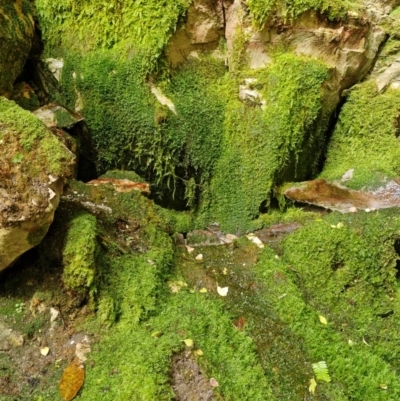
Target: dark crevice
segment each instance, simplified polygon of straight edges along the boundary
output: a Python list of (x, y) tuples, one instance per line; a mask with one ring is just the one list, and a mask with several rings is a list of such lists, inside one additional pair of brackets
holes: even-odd
[(316, 178), (322, 171), (324, 167), (327, 158), (328, 148), (330, 144), (331, 140), (337, 124), (339, 120), (339, 118), (342, 108), (346, 101), (346, 96), (342, 96), (337, 106), (334, 111), (330, 116), (325, 136), (323, 148), (316, 163), (315, 173), (314, 173), (313, 177), (309, 177), (312, 179)]
[(396, 261), (396, 279), (399, 280), (400, 280), (400, 239), (396, 239), (394, 243), (394, 248), (396, 253), (398, 257), (398, 258)]

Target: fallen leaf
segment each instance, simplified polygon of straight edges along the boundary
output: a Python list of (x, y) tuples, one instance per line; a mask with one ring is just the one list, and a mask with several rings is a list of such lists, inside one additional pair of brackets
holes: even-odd
[(223, 274), (226, 275), (228, 274), (228, 269), (225, 267), (223, 270)]
[(183, 287), (187, 287), (187, 283), (186, 283), (182, 281), (172, 281), (168, 283), (168, 285), (172, 293), (178, 293)]
[(316, 380), (313, 377), (310, 381), (309, 392), (314, 395), (316, 390), (317, 384)]
[(44, 347), (40, 349), (40, 351), (41, 355), (46, 356), (48, 355), (50, 350), (49, 347)]
[(50, 318), (50, 322), (52, 323), (56, 320), (59, 315), (59, 311), (56, 309), (51, 307), (50, 309), (50, 313), (51, 317)]
[(203, 255), (201, 254), (199, 254), (194, 258), (199, 261), (203, 260)]
[(195, 248), (191, 247), (187, 245), (186, 246), (187, 251), (189, 254), (193, 252)]
[(229, 289), (229, 287), (219, 287), (217, 284), (217, 291), (219, 295), (223, 297), (227, 296)]
[(183, 340), (183, 341), (188, 348), (193, 347), (194, 343), (195, 342), (191, 339), (187, 339)]
[(367, 343), (364, 337), (363, 336), (362, 342), (363, 340), (363, 343), (369, 347), (371, 347), (371, 345)]
[(206, 293), (209, 291), (204, 287), (200, 289), (199, 292), (202, 293)]
[(344, 224), (341, 222), (339, 222), (336, 227), (339, 229), (344, 227)]
[(319, 319), (322, 324), (326, 325), (328, 324), (327, 320), (324, 316), (320, 315), (319, 314)]
[(219, 383), (218, 382), (215, 378), (211, 378), (210, 381), (210, 385), (213, 387), (219, 387)]
[(204, 354), (202, 350), (200, 349), (199, 349), (195, 351), (196, 355), (201, 356), (205, 355)]
[(61, 397), (64, 401), (71, 401), (77, 394), (81, 388), (83, 384), (85, 375), (83, 367), (80, 362), (78, 358), (75, 358), (67, 367), (64, 371), (59, 386), (59, 390)]
[(379, 387), (384, 390), (387, 390), (388, 388), (387, 384), (385, 383), (381, 384), (380, 383)]
[(153, 332), (151, 335), (151, 337), (156, 338), (158, 338), (162, 336), (163, 334), (163, 332), (161, 331), (155, 331), (157, 332)]
[(243, 330), (246, 324), (246, 321), (244, 317), (240, 316), (233, 324), (236, 329), (240, 331), (244, 331)]
[(260, 239), (252, 233), (249, 234), (245, 236), (258, 247), (261, 249), (264, 248), (264, 245)]

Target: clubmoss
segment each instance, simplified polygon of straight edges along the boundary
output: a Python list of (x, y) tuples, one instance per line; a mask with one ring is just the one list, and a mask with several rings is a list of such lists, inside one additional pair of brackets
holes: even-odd
[(93, 293), (95, 289), (96, 261), (97, 246), (96, 235), (97, 231), (96, 224), (96, 218), (88, 213), (78, 213), (72, 220), (66, 236), (66, 241), (63, 252), (63, 264), (64, 262), (63, 278), (64, 286), (68, 289), (84, 292), (89, 290)]
[(326, 162), (320, 177), (329, 180), (340, 179), (343, 174), (350, 169), (354, 169), (353, 177), (350, 181), (346, 181), (346, 186), (355, 189), (359, 189), (365, 186), (370, 187), (380, 183), (386, 177), (392, 178), (400, 176), (400, 149), (398, 135), (398, 121), (400, 114), (400, 98), (397, 90), (391, 89), (379, 94), (375, 82), (371, 81), (356, 86), (350, 93), (348, 98), (342, 109), (332, 138), (329, 145)]

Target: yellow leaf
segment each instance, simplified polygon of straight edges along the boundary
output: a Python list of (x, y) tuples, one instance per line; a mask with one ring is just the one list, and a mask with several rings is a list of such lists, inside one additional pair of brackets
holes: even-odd
[(158, 338), (162, 336), (163, 334), (163, 332), (161, 331), (155, 331), (157, 332), (153, 332), (151, 335), (151, 337), (156, 338)]
[(229, 289), (228, 287), (222, 287), (222, 288), (217, 285), (217, 291), (219, 295), (223, 297), (227, 296)]
[(61, 380), (59, 387), (59, 391), (62, 399), (65, 401), (71, 401), (77, 394), (81, 388), (83, 384), (85, 375), (83, 367), (76, 357), (67, 367), (64, 371)]
[(195, 351), (196, 355), (201, 356), (205, 355), (204, 354), (202, 350), (200, 349), (199, 349)]
[(186, 339), (184, 340), (183, 340), (186, 346), (190, 348), (191, 347), (193, 347), (194, 343), (195, 342), (191, 339)]
[(317, 384), (317, 383), (313, 377), (310, 381), (309, 392), (314, 395), (316, 390)]
[(319, 314), (319, 319), (322, 324), (327, 325), (327, 323), (328, 323), (326, 318), (324, 316), (320, 315)]
[(40, 351), (41, 355), (46, 356), (48, 355), (50, 350), (49, 347), (44, 347), (40, 349)]
[(201, 293), (206, 293), (209, 291), (207, 289), (203, 287), (204, 288), (202, 288), (198, 291)]
[(188, 253), (192, 253), (194, 250), (194, 248), (187, 245), (186, 244), (187, 251)]
[(210, 385), (213, 387), (219, 387), (219, 383), (218, 382), (215, 378), (211, 378), (210, 381)]
[(338, 223), (336, 227), (339, 229), (344, 227), (344, 225), (341, 221), (340, 223)]

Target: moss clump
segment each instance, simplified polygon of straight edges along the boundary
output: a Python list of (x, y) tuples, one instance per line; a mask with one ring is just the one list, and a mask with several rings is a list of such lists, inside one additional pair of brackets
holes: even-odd
[(339, 179), (348, 169), (354, 169), (353, 178), (345, 184), (354, 189), (359, 189), (365, 186), (371, 187), (382, 181), (384, 177), (398, 177), (400, 173), (400, 149), (398, 135), (398, 121), (400, 114), (400, 98), (397, 90), (391, 89), (379, 94), (375, 82), (366, 82), (355, 87), (350, 93), (347, 101), (344, 105), (340, 114), (339, 119), (329, 146), (326, 163), (320, 177), (329, 180)]
[[(44, 125), (39, 119), (29, 112), (22, 109), (13, 102), (0, 97), (0, 141), (3, 151), (0, 157), (0, 177), (7, 194), (13, 202), (18, 202), (21, 212), (27, 217), (32, 213), (37, 213), (37, 207), (45, 209), (48, 205), (48, 183), (50, 174), (56, 177), (69, 176), (72, 172), (72, 168), (75, 157), (67, 148), (63, 146), (53, 134)], [(32, 200), (37, 206), (33, 207)]]
[(268, 203), (275, 185), (290, 176), (294, 179), (302, 179), (309, 173), (316, 160), (323, 138), (324, 129), (327, 122), (322, 102), (322, 84), (327, 77), (327, 67), (321, 62), (307, 58), (286, 54), (278, 57), (272, 65), (258, 73), (259, 88), (266, 102), (265, 111), (260, 108), (243, 105), (232, 92), (225, 113), (225, 131), (222, 145), (223, 151), (215, 169), (215, 174), (211, 182), (211, 204), (210, 208), (213, 218), (220, 222), (225, 230), (236, 232), (249, 227), (249, 222), (257, 216), (264, 201)]
[[(275, 400), (261, 367), (258, 363), (252, 340), (243, 333), (238, 332), (232, 325), (230, 316), (224, 310), (223, 304), (217, 300), (212, 300), (201, 294), (183, 291), (163, 299), (163, 308), (158, 310), (158, 313), (138, 326), (131, 321), (127, 310), (123, 323), (118, 324), (114, 329), (91, 355), (95, 367), (88, 370), (82, 394), (83, 399), (124, 400), (170, 400), (175, 399), (170, 387), (170, 363), (172, 355), (185, 347), (183, 340), (189, 338), (194, 340), (195, 348), (203, 350), (204, 356), (197, 357), (208, 377), (215, 377), (221, 386), (215, 391), (230, 400)], [(118, 370), (118, 375), (110, 376), (110, 366)], [(163, 333), (159, 338), (151, 336), (156, 332)], [(106, 387), (108, 392), (101, 391)], [(117, 344), (125, 344), (118, 348)]]
[(247, 2), (252, 18), (259, 27), (262, 27), (268, 18), (273, 15), (276, 14), (286, 19), (293, 19), (305, 12), (310, 10), (319, 11), (322, 13), (327, 14), (332, 19), (336, 19), (345, 17), (347, 11), (352, 8), (356, 7), (358, 2), (354, 1), (353, 3), (343, 0), (338, 0), (334, 2), (327, 0), (248, 0)]
[[(315, 361), (323, 360), (327, 362), (333, 381), (326, 388), (333, 399), (374, 400), (395, 400), (399, 398), (400, 388), (398, 353), (392, 346), (398, 341), (400, 330), (395, 317), (399, 310), (399, 295), (396, 280), (396, 261), (398, 257), (394, 249), (394, 243), (400, 234), (400, 221), (395, 211), (389, 210), (381, 213), (349, 215), (333, 214), (309, 224), (298, 230), (283, 242), (281, 256), (276, 259), (274, 251), (266, 250), (259, 264), (259, 270), (270, 289), (266, 296), (278, 313), (279, 317), (287, 323), (292, 330), (303, 338), (311, 356)], [(327, 326), (320, 323), (318, 315), (324, 316), (328, 322)], [(387, 384), (388, 392), (381, 391)], [(343, 227), (338, 229), (338, 223), (342, 223)], [(336, 395), (337, 390), (343, 395)]]
[(400, 7), (396, 7), (383, 21), (380, 25), (385, 31), (393, 37), (397, 39), (400, 39), (400, 25), (399, 21), (400, 15)]
[(76, 215), (72, 220), (66, 236), (66, 241), (63, 252), (63, 261), (64, 265), (63, 280), (65, 288), (78, 291), (93, 291), (95, 287), (96, 258), (97, 248), (96, 233), (97, 235), (96, 219), (92, 214), (82, 212)]
[(147, 61), (154, 62), (160, 54), (170, 36), (173, 32), (180, 16), (184, 15), (191, 1), (187, 0), (169, 1), (160, 2), (156, 0), (151, 0), (144, 2), (136, 2), (113, 0), (107, 3), (100, 3), (96, 0), (91, 0), (72, 4), (69, 0), (54, 1), (42, 0), (35, 0), (36, 7), (44, 37), (46, 40), (47, 50), (63, 48), (83, 51), (82, 43), (85, 51), (101, 48), (111, 48), (117, 45), (130, 52), (134, 46), (134, 52), (140, 51), (146, 54)]
[(220, 153), (224, 113), (224, 100), (217, 91), (218, 84), (225, 74), (224, 64), (219, 60), (207, 59), (201, 62), (194, 61), (177, 71), (168, 81), (161, 84), (163, 91), (174, 102), (177, 112), (177, 116), (168, 109), (162, 121), (155, 119), (159, 106), (146, 81), (146, 70), (142, 67), (140, 55), (127, 60), (122, 60), (112, 51), (91, 54), (84, 58), (70, 54), (66, 59), (62, 77), (62, 83), (66, 95), (64, 100), (72, 109), (76, 101), (76, 90), (81, 94), (84, 107), (83, 111), (99, 154), (99, 172), (114, 168), (122, 168), (139, 171), (152, 183), (156, 185), (154, 195), (160, 195), (164, 192), (173, 191), (178, 187), (187, 189), (186, 194), (187, 201), (192, 207), (196, 202), (203, 185), (208, 182)]

